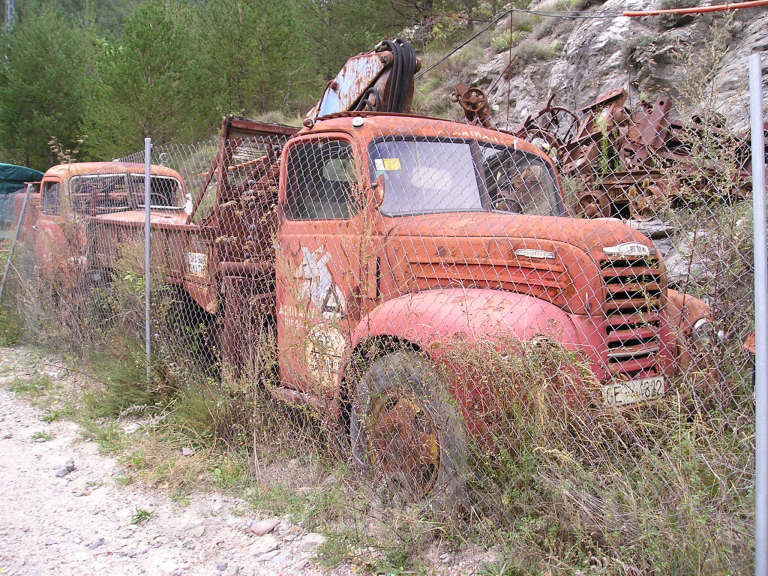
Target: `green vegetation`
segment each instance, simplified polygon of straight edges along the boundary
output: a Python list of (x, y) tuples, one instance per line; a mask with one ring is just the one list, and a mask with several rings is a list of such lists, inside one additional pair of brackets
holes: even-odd
[(83, 434), (85, 438), (95, 441), (98, 445), (101, 453), (109, 455), (119, 454), (127, 445), (127, 439), (116, 421), (98, 421), (88, 416), (87, 411), (78, 422), (83, 428)]
[(103, 384), (102, 389), (87, 393), (84, 399), (86, 406), (93, 417), (99, 418), (120, 416), (122, 412), (129, 409), (134, 413), (153, 404), (157, 393), (156, 389), (147, 389), (146, 380), (146, 373), (143, 356), (139, 353), (142, 347), (135, 342), (133, 350), (121, 350), (113, 348), (110, 354), (99, 352), (89, 358), (90, 368), (95, 378)]
[(135, 525), (140, 525), (144, 523), (151, 518), (152, 514), (151, 512), (143, 509), (136, 509), (135, 513), (132, 516), (131, 522)]
[[(17, 312), (14, 307), (6, 305), (0, 305), (0, 346), (13, 346), (20, 340), (22, 329), (21, 323)], [(11, 300), (10, 295), (8, 300)]]
[(35, 377), (27, 379), (16, 378), (10, 385), (10, 389), (15, 393), (20, 395), (33, 397), (38, 396), (47, 392), (52, 388), (52, 381), (48, 375), (40, 375)]
[(0, 52), (3, 62), (0, 66), (0, 149), (6, 150), (9, 160), (44, 169), (50, 161), (49, 142), (53, 136), (68, 149), (74, 146), (80, 132), (79, 125), (85, 111), (89, 78), (94, 70), (93, 54), (89, 33), (83, 28), (71, 25), (63, 16), (56, 4), (52, 2), (35, 7), (29, 18), (23, 10), (20, 20), (10, 33), (0, 33)]
[(491, 45), (496, 53), (510, 49), (510, 45), (513, 47), (517, 46), (527, 35), (530, 30), (518, 29), (511, 32), (508, 28), (491, 38)]
[(0, 33), (0, 159), (44, 169), (61, 155), (86, 160), (104, 160), (140, 149), (144, 136), (151, 136), (155, 144), (198, 140), (212, 133), (223, 113), (258, 116), (271, 110), (294, 120), (313, 104), (326, 81), (334, 75), (347, 58), (392, 35), (418, 19), (444, 15), (451, 17), (466, 6), (459, 2), (429, 3), (428, 11), (417, 2), (398, 2), (397, 10), (386, 8), (374, 0), (360, 0), (271, 2), (267, 0), (225, 0), (218, 2), (140, 1), (55, 2), (51, 0), (17, 0), (14, 26)]
[(59, 419), (61, 415), (60, 410), (50, 408), (45, 410), (40, 419), (44, 422), (50, 423)]
[(55, 437), (49, 433), (39, 431), (34, 433), (31, 437), (32, 440), (36, 442), (46, 442), (51, 440)]

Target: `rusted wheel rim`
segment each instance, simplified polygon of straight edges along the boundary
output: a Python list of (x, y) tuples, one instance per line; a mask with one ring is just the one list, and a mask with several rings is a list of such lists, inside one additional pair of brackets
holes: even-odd
[(382, 393), (373, 400), (370, 412), (366, 422), (368, 453), (372, 469), (377, 477), (390, 484), (398, 484), (414, 497), (422, 497), (431, 491), (436, 481), (440, 465), (440, 454), (437, 429), (431, 416), (423, 410), (412, 394), (397, 389)]

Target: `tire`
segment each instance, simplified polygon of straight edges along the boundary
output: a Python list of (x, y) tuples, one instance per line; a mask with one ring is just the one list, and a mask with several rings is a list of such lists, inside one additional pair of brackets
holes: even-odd
[(350, 440), (353, 459), (377, 486), (408, 502), (426, 501), (434, 512), (442, 516), (454, 516), (463, 507), (467, 474), (467, 445), (463, 423), (451, 397), (437, 372), (430, 362), (411, 351), (397, 351), (374, 360), (359, 382), (353, 399), (350, 416)]

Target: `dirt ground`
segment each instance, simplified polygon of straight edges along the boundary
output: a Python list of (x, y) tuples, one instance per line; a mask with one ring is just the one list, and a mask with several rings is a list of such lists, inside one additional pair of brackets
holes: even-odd
[[(187, 505), (176, 503), (163, 494), (134, 485), (119, 486), (120, 466), (115, 459), (100, 455), (96, 444), (82, 438), (78, 425), (67, 421), (43, 422), (41, 411), (7, 389), (13, 379), (34, 377), (39, 364), (30, 361), (23, 349), (0, 348), (0, 521), (0, 575), (39, 575), (46, 574), (185, 575), (303, 575), (328, 574), (313, 561), (317, 547), (325, 540), (321, 534), (308, 533), (283, 517), (260, 518), (241, 500), (217, 492), (192, 494)], [(54, 378), (67, 378), (66, 372), (48, 367), (42, 369)], [(332, 574), (351, 574), (350, 569), (336, 568)]]
[[(263, 516), (245, 501), (226, 492), (211, 490), (194, 492), (182, 501), (173, 500), (166, 492), (137, 483), (121, 482), (128, 474), (118, 459), (100, 454), (98, 442), (88, 440), (80, 426), (59, 416), (47, 423), (47, 404), (12, 392), (13, 383), (32, 381), (39, 376), (48, 376), (52, 387), (72, 391), (87, 386), (88, 377), (66, 368), (61, 359), (24, 346), (0, 347), (0, 575), (59, 575), (108, 574), (112, 575), (313, 576), (348, 576), (369, 572), (368, 567), (379, 554), (373, 548), (358, 549), (355, 563), (323, 568), (317, 561), (318, 550), (326, 538), (290, 520), (289, 516)], [(484, 572), (482, 567), (495, 559), (495, 552), (466, 545), (459, 553), (436, 541), (425, 551), (420, 570), (403, 572), (445, 576), (462, 576)], [(309, 473), (297, 460), (285, 461), (286, 473), (295, 478)], [(35, 405), (46, 404), (46, 410)]]

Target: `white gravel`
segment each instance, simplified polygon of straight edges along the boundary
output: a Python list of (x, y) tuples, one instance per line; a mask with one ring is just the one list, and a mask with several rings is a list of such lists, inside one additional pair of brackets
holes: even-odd
[[(133, 575), (288, 576), (351, 576), (365, 571), (359, 563), (367, 564), (380, 554), (370, 548), (361, 551), (355, 563), (324, 569), (314, 560), (324, 535), (307, 531), (284, 516), (262, 517), (241, 499), (216, 491), (192, 493), (186, 505), (173, 501), (165, 493), (136, 484), (122, 485), (115, 480), (126, 472), (114, 458), (100, 455), (97, 443), (85, 440), (78, 425), (67, 420), (42, 421), (43, 411), (7, 389), (15, 379), (29, 380), (43, 371), (55, 384), (74, 391), (83, 385), (83, 379), (63, 368), (56, 357), (43, 357), (38, 352), (22, 347), (0, 348), (0, 575), (86, 575), (129, 576)], [(484, 564), (497, 558), (495, 552), (468, 545), (458, 554), (436, 541), (425, 554), (426, 574), (433, 576), (464, 576), (481, 572)], [(150, 512), (149, 518), (137, 526), (133, 521), (137, 510)]]
[[(187, 505), (176, 504), (163, 494), (132, 485), (120, 486), (114, 480), (120, 466), (114, 459), (100, 455), (96, 444), (83, 439), (76, 424), (66, 421), (42, 422), (40, 411), (4, 388), (14, 376), (18, 360), (17, 352), (0, 348), (0, 369), (6, 370), (0, 379), (0, 574), (25, 575), (57, 574), (159, 575), (172, 574), (197, 575), (312, 575), (325, 573), (312, 561), (323, 536), (309, 533), (279, 517), (270, 533), (258, 536), (249, 529), (250, 523), (261, 519), (249, 511), (243, 501), (218, 493), (195, 493)], [(152, 515), (139, 526), (131, 522), (137, 510), (148, 510)], [(333, 574), (350, 574), (350, 568), (338, 567)], [(75, 470), (56, 476), (64, 469), (71, 468)]]

